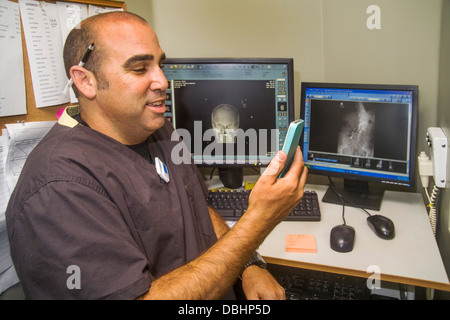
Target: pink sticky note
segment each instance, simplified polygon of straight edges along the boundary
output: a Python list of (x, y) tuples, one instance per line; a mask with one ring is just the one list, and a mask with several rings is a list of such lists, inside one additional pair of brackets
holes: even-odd
[(316, 244), (315, 235), (295, 234), (291, 234), (286, 236), (286, 252), (303, 253), (316, 253), (317, 251)]

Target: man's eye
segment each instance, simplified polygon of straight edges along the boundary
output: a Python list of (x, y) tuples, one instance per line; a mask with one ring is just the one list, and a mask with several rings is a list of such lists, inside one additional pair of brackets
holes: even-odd
[(148, 70), (144, 67), (140, 68), (136, 68), (132, 70), (135, 72), (138, 73), (143, 73), (147, 71)]

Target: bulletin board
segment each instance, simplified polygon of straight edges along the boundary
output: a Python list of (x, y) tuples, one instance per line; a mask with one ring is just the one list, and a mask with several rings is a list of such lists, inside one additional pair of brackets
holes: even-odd
[[(25, 38), (23, 31), (23, 24), (22, 26), (22, 40), (23, 56), (24, 70), (26, 94), (26, 105), (27, 113), (23, 115), (0, 117), (1, 128), (5, 129), (5, 124), (21, 122), (42, 121), (49, 121), (56, 120), (56, 114), (58, 110), (71, 104), (69, 103), (41, 108), (36, 108), (35, 98), (32, 81), (30, 67)], [(79, 0), (75, 1), (69, 0), (62, 0), (60, 1), (95, 5), (101, 7), (105, 7), (122, 8), (124, 12), (126, 8), (125, 2), (120, 1), (98, 0)], [(46, 1), (52, 3), (56, 3), (56, 1)], [(19, 2), (15, 0), (11, 2)]]

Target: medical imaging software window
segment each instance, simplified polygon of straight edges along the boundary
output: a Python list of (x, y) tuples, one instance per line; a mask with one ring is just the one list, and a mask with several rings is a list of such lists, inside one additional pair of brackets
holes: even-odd
[[(196, 136), (191, 138), (190, 150), (194, 158), (201, 155), (196, 153), (211, 149), (214, 156), (215, 148), (211, 148), (210, 144), (234, 144), (231, 148), (238, 157), (258, 157), (262, 152), (264, 156), (271, 157), (280, 149), (280, 141), (284, 141), (285, 132), (289, 124), (287, 111), (286, 72), (286, 66), (282, 65), (229, 64), (225, 65), (190, 64), (175, 66), (171, 65), (165, 66), (164, 72), (170, 83), (170, 88), (168, 92), (170, 116), (176, 129), (185, 129)], [(237, 129), (245, 133), (252, 131), (257, 135), (257, 149), (246, 135), (245, 139), (245, 154), (241, 154), (237, 146)], [(212, 138), (198, 137), (200, 123), (202, 136), (207, 130), (214, 133)], [(280, 133), (276, 139), (272, 140), (271, 129)], [(194, 148), (194, 144), (199, 143), (198, 139), (202, 140), (202, 148)]]
[(390, 103), (366, 101), (331, 99), (316, 99), (311, 97), (307, 103), (310, 119), (309, 130), (308, 160), (317, 163), (327, 163), (334, 164), (338, 167), (345, 167), (376, 172), (380, 171), (403, 175), (407, 173), (407, 166), (409, 150), (407, 142), (410, 134), (409, 121), (410, 105), (407, 98), (399, 99), (398, 104), (389, 96)]

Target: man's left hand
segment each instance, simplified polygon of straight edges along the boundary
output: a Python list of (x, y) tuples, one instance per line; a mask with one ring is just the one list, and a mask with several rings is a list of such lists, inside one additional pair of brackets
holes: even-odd
[(242, 274), (242, 287), (247, 299), (250, 300), (285, 300), (285, 291), (268, 271), (255, 265), (252, 265), (246, 268)]

